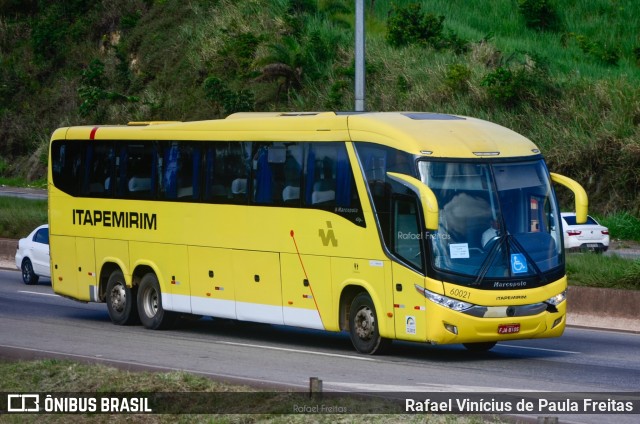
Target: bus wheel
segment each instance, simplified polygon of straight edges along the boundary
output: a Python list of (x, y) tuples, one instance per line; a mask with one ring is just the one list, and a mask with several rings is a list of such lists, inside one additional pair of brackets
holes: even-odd
[(376, 311), (373, 302), (367, 293), (360, 293), (354, 299), (351, 304), (349, 316), (349, 325), (351, 341), (358, 352), (366, 354), (381, 354), (389, 347), (391, 340), (383, 338), (379, 334)]
[(127, 286), (122, 273), (120, 270), (115, 270), (109, 277), (106, 290), (106, 301), (109, 315), (113, 323), (119, 325), (130, 325), (138, 322), (138, 318), (136, 300), (136, 290)]
[(469, 343), (465, 343), (463, 344), (466, 349), (473, 352), (485, 352), (490, 350), (495, 346), (497, 342), (493, 341), (495, 342), (483, 342)]
[(176, 321), (178, 315), (172, 312), (164, 310), (162, 306), (162, 296), (158, 280), (155, 274), (151, 273), (147, 273), (141, 279), (138, 292), (138, 309), (141, 322), (146, 328), (155, 330), (170, 328)]

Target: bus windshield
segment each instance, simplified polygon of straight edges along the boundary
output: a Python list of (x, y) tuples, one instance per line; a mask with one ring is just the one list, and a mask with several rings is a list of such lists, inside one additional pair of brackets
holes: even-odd
[(525, 279), (537, 276), (544, 282), (544, 274), (562, 264), (560, 230), (555, 219), (559, 214), (546, 167), (542, 161), (488, 163), (443, 161), (419, 161), (420, 180), (436, 194), (440, 210), (438, 230), (429, 234), (432, 253), (432, 267), (438, 271), (470, 277), (477, 285), (484, 279)]

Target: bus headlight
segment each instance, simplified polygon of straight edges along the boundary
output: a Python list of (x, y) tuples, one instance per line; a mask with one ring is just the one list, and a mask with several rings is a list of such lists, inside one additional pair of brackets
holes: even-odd
[(473, 307), (475, 305), (465, 302), (432, 292), (422, 287), (415, 285), (416, 289), (421, 293), (429, 300), (435, 303), (453, 310), (456, 311), (464, 311)]
[(561, 303), (566, 300), (566, 290), (548, 299), (543, 303), (546, 303), (555, 306), (559, 305)]

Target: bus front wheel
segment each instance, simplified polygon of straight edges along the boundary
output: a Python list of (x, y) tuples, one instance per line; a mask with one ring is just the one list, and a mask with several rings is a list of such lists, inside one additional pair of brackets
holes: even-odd
[(371, 298), (367, 293), (360, 293), (352, 301), (349, 314), (349, 326), (351, 341), (358, 352), (366, 354), (379, 354), (384, 353), (390, 345), (391, 340), (380, 337), (377, 318), (375, 307)]
[(162, 296), (158, 280), (155, 274), (151, 273), (147, 273), (141, 279), (138, 291), (138, 309), (141, 321), (145, 328), (150, 329), (157, 330), (170, 328), (175, 322), (177, 318), (176, 314), (172, 312), (164, 310), (162, 306)]
[(129, 325), (138, 323), (138, 317), (136, 301), (136, 290), (127, 286), (123, 274), (120, 270), (115, 270), (109, 277), (106, 290), (106, 301), (109, 315), (113, 323), (117, 325)]

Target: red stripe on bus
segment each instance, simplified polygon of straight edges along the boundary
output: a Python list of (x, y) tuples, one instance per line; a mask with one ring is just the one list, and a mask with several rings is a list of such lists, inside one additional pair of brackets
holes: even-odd
[(94, 140), (95, 139), (95, 135), (99, 127), (94, 127), (91, 131), (90, 136), (90, 140)]

